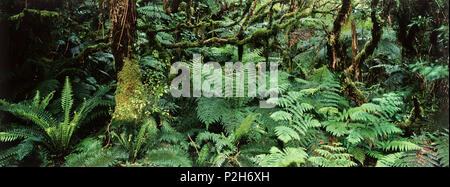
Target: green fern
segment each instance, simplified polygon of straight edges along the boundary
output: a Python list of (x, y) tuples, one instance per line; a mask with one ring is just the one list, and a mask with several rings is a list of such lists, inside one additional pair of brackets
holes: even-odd
[(445, 167), (449, 167), (449, 142), (448, 129), (446, 129), (446, 133), (442, 133), (443, 137), (444, 138), (440, 138), (439, 143), (438, 147), (437, 145), (438, 153), (438, 157), (440, 160), (440, 164)]
[(31, 154), (31, 153), (34, 149), (33, 140), (29, 139), (26, 139), (16, 146), (13, 147), (0, 152), (0, 167), (5, 166), (13, 165), (17, 164), (17, 161), (21, 161), (22, 160), (27, 156)]
[(260, 166), (265, 167), (278, 167), (297, 166), (297, 167), (306, 162), (306, 158), (308, 157), (307, 153), (305, 152), (303, 148), (286, 148), (282, 151), (276, 147), (272, 147), (269, 154), (258, 155), (255, 159), (255, 160)]
[(340, 147), (341, 143), (337, 143), (333, 145), (321, 145), (321, 147), (317, 149), (315, 149), (313, 154), (318, 156), (312, 156), (308, 158), (308, 161), (312, 163), (314, 165), (324, 167), (349, 167), (358, 165), (351, 160), (352, 155), (344, 152), (347, 150), (343, 147)]
[(197, 115), (201, 122), (205, 124), (207, 128), (208, 129), (211, 124), (220, 121), (224, 113), (226, 113), (230, 111), (231, 110), (229, 104), (224, 99), (220, 98), (208, 98), (200, 97), (202, 98), (198, 98), (197, 105), (198, 103), (197, 110)]
[(402, 159), (402, 157), (406, 154), (403, 152), (398, 152), (396, 153), (389, 154), (387, 155), (382, 157), (377, 161), (376, 166), (377, 167), (405, 167), (410, 166), (409, 164), (404, 162)]
[(163, 19), (167, 20), (171, 17), (166, 14), (165, 13), (163, 8), (161, 5), (157, 5), (153, 3), (149, 3), (145, 6), (137, 8), (137, 12), (146, 16), (147, 18), (152, 19)]
[(289, 142), (291, 140), (300, 140), (300, 136), (299, 135), (296, 131), (289, 127), (285, 126), (278, 126), (276, 127), (275, 128), (275, 133), (279, 139), (285, 143)]
[(138, 132), (137, 130), (137, 135), (130, 133), (122, 132), (119, 136), (115, 131), (111, 132), (112, 136), (113, 137), (117, 139), (122, 147), (128, 152), (129, 156), (129, 161), (135, 161), (143, 152), (143, 148), (148, 142), (151, 138), (155, 138), (156, 136), (157, 131), (156, 126), (156, 121), (151, 116), (149, 119), (140, 126)]
[(407, 141), (390, 141), (388, 142), (383, 144), (382, 146), (386, 151), (390, 150), (395, 151), (406, 152), (404, 151), (418, 150), (422, 149), (421, 147), (411, 142)]
[(150, 164), (151, 165), (163, 167), (190, 167), (192, 166), (192, 162), (190, 158), (189, 159), (188, 154), (181, 149), (176, 147), (169, 147), (165, 148), (162, 148), (154, 150), (148, 151), (144, 159), (144, 162), (149, 162)]
[(10, 131), (2, 132), (1, 137), (2, 140), (12, 140), (20, 137), (27, 138), (34, 138), (51, 150), (56, 153), (66, 153), (70, 148), (71, 138), (75, 130), (79, 125), (88, 112), (100, 104), (94, 101), (99, 99), (106, 90), (102, 90), (102, 93), (98, 93), (88, 100), (87, 99), (71, 117), (71, 111), (73, 103), (72, 91), (68, 76), (66, 77), (65, 84), (62, 92), (61, 105), (64, 113), (62, 118), (55, 117), (45, 110), (51, 99), (53, 98), (54, 92), (51, 93), (41, 100), (39, 91), (32, 101), (26, 101), (16, 104), (12, 104), (0, 99), (0, 109), (11, 113), (16, 116), (21, 117), (34, 122), (40, 130), (36, 131), (33, 134), (25, 132), (32, 132), (18, 129)]
[(112, 148), (104, 150), (101, 145), (100, 141), (91, 138), (87, 138), (80, 142), (75, 148), (73, 153), (65, 157), (66, 162), (65, 162), (64, 166), (71, 167), (107, 167), (115, 165), (118, 163), (118, 160), (126, 158), (126, 154), (120, 152), (120, 150)]

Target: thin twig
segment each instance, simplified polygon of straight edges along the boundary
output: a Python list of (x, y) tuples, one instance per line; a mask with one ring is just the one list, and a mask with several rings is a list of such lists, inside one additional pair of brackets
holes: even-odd
[(200, 156), (197, 146), (190, 136), (191, 135), (187, 134), (195, 149), (198, 156), (200, 157)]

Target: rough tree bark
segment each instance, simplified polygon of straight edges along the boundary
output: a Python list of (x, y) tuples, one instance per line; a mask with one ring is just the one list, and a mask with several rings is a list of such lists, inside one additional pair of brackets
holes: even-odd
[(112, 51), (115, 58), (115, 67), (117, 72), (119, 72), (123, 65), (123, 59), (131, 56), (133, 50), (132, 45), (135, 38), (136, 32), (136, 16), (137, 16), (135, 0), (110, 0), (110, 16), (112, 27), (111, 37), (112, 41)]

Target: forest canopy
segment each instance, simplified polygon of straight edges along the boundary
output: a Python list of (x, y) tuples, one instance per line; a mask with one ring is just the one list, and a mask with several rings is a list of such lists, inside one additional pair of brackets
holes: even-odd
[[(0, 166), (68, 167), (125, 167), (134, 166), (157, 167), (387, 167), (449, 167), (449, 2), (445, 0), (1, 0), (0, 5)], [(174, 97), (173, 89), (185, 89), (190, 91), (183, 97)], [(204, 87), (218, 89), (225, 94), (208, 95)], [(173, 86), (180, 78), (186, 79), (181, 87)], [(214, 64), (214, 72), (208, 70), (209, 64)], [(248, 68), (239, 74), (240, 66)], [(262, 108), (261, 101), (270, 106)], [(276, 64), (277, 71), (269, 68)]]

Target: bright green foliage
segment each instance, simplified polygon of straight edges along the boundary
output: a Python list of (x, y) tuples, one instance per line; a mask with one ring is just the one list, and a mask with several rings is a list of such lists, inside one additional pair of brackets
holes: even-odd
[(155, 136), (156, 130), (156, 124), (155, 119), (151, 118), (141, 125), (137, 134), (138, 135), (128, 134), (124, 132), (123, 132), (119, 135), (113, 131), (112, 133), (111, 133), (113, 137), (117, 139), (120, 144), (129, 154), (129, 160), (132, 161), (136, 160), (137, 157), (142, 153), (142, 149), (145, 143), (149, 140)]
[(199, 98), (198, 100), (197, 115), (201, 122), (205, 124), (208, 129), (209, 125), (220, 120), (224, 113), (231, 109), (230, 108), (229, 104), (226, 103), (226, 100), (218, 98)]
[(3, 142), (9, 142), (20, 138), (24, 138), (28, 141), (26, 142), (35, 141), (42, 144), (51, 152), (57, 154), (64, 154), (70, 150), (72, 134), (91, 110), (103, 103), (101, 97), (110, 90), (110, 87), (106, 87), (99, 90), (94, 96), (89, 99), (84, 101), (76, 112), (71, 113), (72, 106), (74, 101), (72, 97), (72, 87), (67, 76), (61, 96), (61, 105), (63, 113), (62, 117), (58, 118), (54, 116), (49, 112), (45, 110), (54, 94), (54, 91), (41, 100), (39, 92), (36, 95), (32, 101), (26, 101), (16, 104), (12, 104), (2, 100), (0, 100), (0, 110), (7, 111), (14, 115), (28, 120), (34, 123), (36, 126), (18, 128), (4, 131), (0, 133), (0, 140)]
[(272, 147), (270, 150), (270, 154), (264, 155), (259, 155), (255, 158), (259, 164), (264, 167), (276, 167), (299, 166), (304, 163), (305, 163), (306, 159), (308, 156), (304, 150), (303, 148), (287, 148), (282, 151), (276, 147)]
[[(438, 157), (440, 160), (441, 165), (445, 167), (449, 167), (449, 156), (450, 158), (449, 149), (449, 143), (448, 134), (445, 134), (446, 137), (442, 139), (438, 147), (437, 146), (438, 152)], [(448, 133), (448, 130), (447, 131)]]
[(406, 153), (402, 152), (397, 152), (399, 153), (395, 153), (389, 154), (380, 158), (377, 162), (376, 166), (379, 167), (404, 167), (408, 166), (408, 164), (403, 162), (401, 158)]
[(146, 18), (153, 19), (164, 19), (166, 20), (171, 18), (166, 14), (165, 14), (162, 6), (154, 4), (155, 3), (148, 3), (147, 5), (137, 8), (138, 13), (146, 16)]
[(64, 166), (73, 167), (106, 167), (115, 165), (117, 163), (117, 159), (121, 158), (126, 157), (126, 154), (116, 149), (111, 149), (103, 150), (102, 147), (101, 142), (97, 140), (90, 138), (85, 139), (76, 146), (73, 153), (65, 157), (66, 161)]
[[(429, 1), (383, 0), (358, 1), (354, 0), (307, 1), (269, 0), (171, 0), (101, 1), (95, 0), (55, 3), (28, 1), (0, 1), (0, 23), (13, 41), (0, 43), (0, 48), (10, 49), (7, 60), (0, 53), (0, 112), (0, 162), (0, 166), (151, 167), (372, 167), (449, 167), (448, 120), (449, 99), (448, 24), (448, 2), (443, 0)], [(258, 88), (255, 97), (248, 97), (249, 80), (244, 78), (244, 97), (171, 97), (170, 84), (179, 74), (169, 74), (172, 64), (185, 61), (192, 73), (202, 66), (193, 66), (193, 54), (201, 54), (201, 64), (217, 62), (223, 67), (228, 62), (259, 66), (259, 62), (278, 62), (278, 86), (268, 91), (278, 94), (278, 98), (262, 97)], [(275, 104), (275, 108), (261, 108), (259, 104), (262, 100)], [(243, 80), (236, 80), (237, 72), (233, 72), (233, 90)], [(270, 82), (271, 74), (266, 63), (266, 82)], [(209, 77), (208, 71), (200, 74), (202, 82)], [(262, 76), (245, 73), (244, 77), (255, 76), (258, 83)], [(134, 2), (136, 6), (122, 6), (127, 2)], [(191, 94), (195, 86), (191, 73)]]
[[(239, 149), (240, 142), (246, 142), (251, 140), (250, 135), (248, 134), (255, 133), (252, 131), (256, 130), (254, 124), (258, 114), (250, 114), (245, 118), (243, 119), (235, 130), (230, 132), (228, 135), (212, 133), (210, 132), (201, 132), (197, 135), (195, 143), (191, 145), (197, 149), (201, 148), (198, 154), (198, 164), (201, 165), (208, 163), (210, 163), (216, 166), (225, 166), (229, 164), (235, 165), (239, 165), (243, 164), (242, 161), (250, 161), (252, 155), (254, 156), (252, 151), (248, 150), (245, 148)], [(245, 154), (246, 151), (250, 151), (248, 153), (249, 155)]]
[(449, 75), (449, 71), (448, 66), (440, 65), (433, 65), (429, 63), (425, 62), (418, 62), (414, 64), (411, 64), (410, 67), (411, 68), (413, 72), (417, 72), (418, 73), (422, 76), (424, 76), (427, 81), (432, 81), (445, 78), (448, 78)]
[(171, 147), (167, 148), (162, 148), (148, 151), (144, 160), (143, 161), (145, 164), (147, 161), (150, 166), (172, 167), (190, 167), (192, 166), (192, 162), (191, 160), (185, 152), (179, 149), (175, 148), (169, 148)]
[[(276, 112), (270, 116), (280, 124), (274, 128), (275, 135), (287, 146), (311, 146), (308, 160), (312, 165), (321, 166), (354, 166), (358, 165), (352, 159), (358, 160), (360, 164), (364, 164), (366, 157), (365, 150), (378, 150), (382, 152), (386, 152), (397, 151), (401, 152), (422, 150), (421, 147), (405, 139), (400, 139), (403, 132), (393, 121), (392, 117), (401, 110), (402, 102), (402, 98), (398, 95), (394, 93), (385, 94), (381, 97), (372, 99), (372, 102), (366, 103), (356, 107), (350, 107), (339, 94), (338, 85), (332, 73), (323, 68), (317, 70), (310, 76), (310, 80), (297, 80), (301, 86), (301, 91), (287, 91), (278, 101), (278, 105), (284, 109)], [(320, 136), (326, 135), (334, 137), (341, 142), (331, 145), (320, 145), (314, 149), (321, 139), (308, 139), (308, 134), (321, 134)], [(379, 158), (385, 158), (381, 152)], [(373, 154), (368, 153), (368, 156), (373, 156)], [(332, 85), (336, 85), (334, 90)], [(344, 148), (339, 146), (344, 144)], [(320, 80), (320, 83), (315, 82)]]
[(339, 147), (339, 143), (335, 145), (321, 145), (320, 149), (315, 149), (315, 153), (312, 154), (318, 156), (312, 156), (308, 158), (308, 162), (309, 161), (314, 165), (320, 166), (323, 167), (347, 167), (356, 166), (357, 164), (352, 161), (351, 160), (352, 155), (347, 153), (345, 153), (346, 149), (342, 147)]

